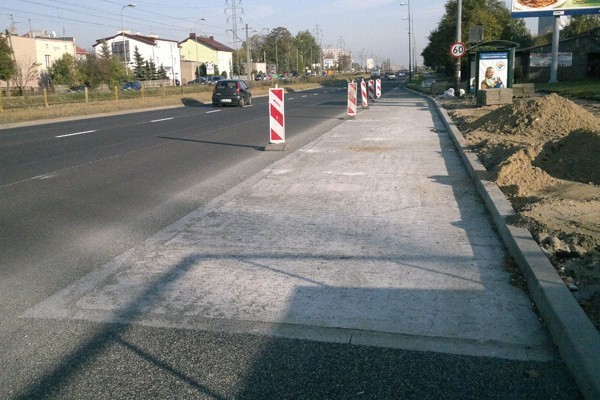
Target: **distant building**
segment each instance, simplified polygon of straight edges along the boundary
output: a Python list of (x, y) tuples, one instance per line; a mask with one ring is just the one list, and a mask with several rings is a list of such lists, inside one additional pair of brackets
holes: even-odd
[(325, 69), (338, 69), (340, 66), (345, 69), (349, 70), (353, 64), (352, 57), (352, 52), (333, 48), (335, 49), (327, 49), (323, 51), (323, 61)]
[(102, 43), (106, 42), (111, 53), (123, 59), (130, 70), (135, 67), (135, 62), (133, 58), (136, 46), (144, 61), (153, 61), (157, 69), (163, 67), (172, 83), (181, 79), (180, 50), (177, 41), (160, 38), (156, 35), (145, 36), (140, 34), (132, 34), (128, 31), (124, 31), (112, 36), (97, 40), (93, 46), (97, 55), (101, 54), (102, 48)]
[(212, 63), (216, 71), (221, 74), (225, 71), (230, 77), (233, 60), (233, 49), (215, 40), (213, 36), (204, 37), (198, 36), (194, 33), (190, 33), (189, 37), (179, 43), (181, 55), (183, 74), (183, 82), (195, 79), (195, 71), (202, 64), (207, 64)]
[[(557, 73), (558, 80), (570, 80), (585, 79), (591, 77), (600, 78), (600, 28), (596, 28), (577, 36), (559, 41), (559, 63)], [(517, 49), (515, 55), (515, 82), (547, 82), (550, 78), (550, 67), (552, 48), (552, 43), (544, 45), (536, 46), (524, 49)]]
[[(13, 51), (19, 73), (15, 77), (19, 80), (18, 85), (26, 89), (32, 89), (49, 86), (49, 79), (47, 73), (57, 59), (62, 58), (64, 54), (70, 54), (75, 58), (77, 57), (75, 41), (74, 38), (58, 38), (39, 30), (38, 35), (30, 34), (29, 33), (24, 36), (8, 35), (8, 42)], [(2, 86), (6, 86), (7, 82), (2, 82)]]

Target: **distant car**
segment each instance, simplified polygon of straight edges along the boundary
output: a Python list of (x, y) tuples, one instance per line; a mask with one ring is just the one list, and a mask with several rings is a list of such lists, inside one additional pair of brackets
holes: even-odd
[(201, 84), (204, 78), (200, 77), (198, 78), (197, 78), (187, 82), (186, 84), (188, 85), (192, 85)]
[(140, 90), (142, 89), (142, 85), (140, 81), (130, 81), (132, 82), (127, 82), (122, 86), (122, 90)]
[(389, 80), (394, 80), (396, 79), (396, 75), (393, 71), (390, 71), (386, 72), (386, 79)]
[(379, 79), (381, 75), (381, 72), (379, 68), (375, 68), (371, 70), (371, 79)]
[(84, 92), (86, 89), (86, 87), (89, 91), (89, 87), (85, 85), (79, 85), (77, 86), (73, 86), (68, 89), (68, 93), (77, 93)]
[(221, 79), (215, 85), (212, 97), (212, 102), (214, 106), (227, 105), (236, 105), (242, 107), (246, 105), (250, 105), (252, 101), (252, 95), (248, 86), (244, 81), (237, 79)]
[(267, 80), (267, 76), (264, 74), (256, 74), (255, 79), (255, 81)]
[(203, 84), (213, 85), (217, 82), (223, 79), (223, 77), (218, 75), (216, 75), (214, 76), (202, 78), (204, 79), (202, 83)]

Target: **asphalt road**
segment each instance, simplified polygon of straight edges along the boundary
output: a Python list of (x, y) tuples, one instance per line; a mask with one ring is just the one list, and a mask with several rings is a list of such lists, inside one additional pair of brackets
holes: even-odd
[[(561, 361), (530, 362), (318, 342), (260, 336), (122, 324), (19, 318), (26, 310), (83, 277), (219, 195), (285, 156), (288, 152), (262, 152), (268, 142), (267, 99), (256, 99), (252, 107), (215, 109), (211, 107), (190, 107), (130, 114), (0, 131), (0, 249), (0, 398), (38, 399), (193, 398), (211, 399), (354, 398), (476, 399), (485, 398), (573, 399), (579, 396), (572, 379)], [(287, 144), (292, 152), (344, 121), (346, 100), (344, 90), (323, 89), (286, 95)], [(384, 83), (384, 91), (396, 85)]]
[[(0, 267), (3, 289), (3, 315), (10, 315), (52, 293), (124, 251), (285, 155), (285, 152), (262, 152), (268, 141), (268, 114), (266, 98), (255, 98), (253, 106), (244, 108), (187, 107), (4, 130), (0, 132), (0, 157), (2, 168), (0, 179), (0, 247), (2, 251)], [(287, 139), (290, 149), (298, 148), (342, 121), (344, 93), (334, 88), (288, 94), (286, 116)], [(35, 293), (28, 293), (30, 287), (35, 287)]]

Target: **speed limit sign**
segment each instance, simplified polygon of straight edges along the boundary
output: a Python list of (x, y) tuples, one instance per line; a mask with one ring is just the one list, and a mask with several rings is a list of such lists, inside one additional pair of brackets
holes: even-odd
[(463, 42), (456, 42), (451, 45), (450, 49), (450, 53), (452, 57), (458, 58), (463, 57), (466, 52), (466, 48)]

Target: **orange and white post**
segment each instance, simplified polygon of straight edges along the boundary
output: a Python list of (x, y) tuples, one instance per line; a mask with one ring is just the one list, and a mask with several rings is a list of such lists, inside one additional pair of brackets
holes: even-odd
[(361, 90), (362, 104), (362, 108), (364, 109), (368, 108), (367, 86), (367, 84), (363, 79), (361, 82)]
[(376, 79), (376, 97), (378, 100), (381, 96), (382, 92), (381, 82), (381, 79), (377, 78), (379, 79)]
[(348, 83), (348, 102), (347, 115), (353, 117), (357, 116), (357, 83), (355, 82), (350, 82), (352, 83)]
[(375, 83), (373, 79), (370, 79), (368, 82), (368, 94), (369, 100), (375, 100), (375, 98), (374, 87)]
[(270, 144), (276, 144), (285, 143), (285, 118), (284, 95), (284, 89), (280, 88), (271, 88), (269, 91), (269, 104), (270, 126)]

